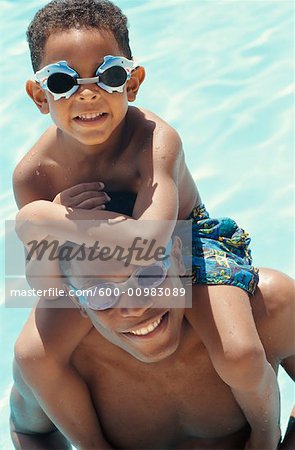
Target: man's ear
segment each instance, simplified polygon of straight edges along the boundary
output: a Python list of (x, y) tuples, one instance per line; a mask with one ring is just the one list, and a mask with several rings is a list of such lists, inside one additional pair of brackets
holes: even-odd
[(186, 273), (186, 269), (183, 258), (182, 253), (182, 240), (177, 236), (176, 235), (173, 239), (173, 243), (171, 252), (171, 256), (172, 256), (175, 263), (177, 272), (179, 276), (184, 276)]
[(140, 86), (144, 80), (145, 76), (145, 71), (143, 67), (142, 66), (138, 66), (132, 71), (131, 76), (132, 77), (128, 80), (127, 85), (127, 90), (128, 102), (132, 102), (136, 100), (136, 96)]
[(45, 94), (44, 90), (42, 89), (38, 83), (32, 80), (28, 80), (26, 84), (26, 91), (29, 96), (34, 102), (42, 114), (48, 114), (49, 112), (49, 108), (48, 101)]

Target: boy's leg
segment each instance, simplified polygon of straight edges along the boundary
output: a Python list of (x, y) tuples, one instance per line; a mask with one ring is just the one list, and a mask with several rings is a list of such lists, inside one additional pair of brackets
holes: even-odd
[(231, 388), (234, 395), (251, 427), (252, 431), (249, 448), (258, 448), (259, 444), (262, 448), (275, 449), (279, 439), (279, 392), (275, 373), (266, 358), (264, 350), (257, 331), (252, 313), (248, 294), (241, 289), (233, 286), (199, 286), (192, 288), (197, 290), (195, 324), (198, 332), (208, 351), (214, 367), (219, 375)]

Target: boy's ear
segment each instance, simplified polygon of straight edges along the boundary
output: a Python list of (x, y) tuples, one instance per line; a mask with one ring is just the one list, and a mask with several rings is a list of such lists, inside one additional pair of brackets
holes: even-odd
[(27, 93), (34, 102), (42, 114), (48, 114), (49, 112), (49, 108), (48, 101), (47, 99), (44, 91), (37, 82), (32, 80), (28, 80), (26, 84), (26, 91)]
[(136, 100), (136, 96), (138, 91), (141, 84), (144, 80), (145, 76), (145, 71), (143, 67), (142, 66), (138, 66), (132, 71), (131, 78), (128, 80), (127, 85), (127, 91), (128, 101), (131, 102)]

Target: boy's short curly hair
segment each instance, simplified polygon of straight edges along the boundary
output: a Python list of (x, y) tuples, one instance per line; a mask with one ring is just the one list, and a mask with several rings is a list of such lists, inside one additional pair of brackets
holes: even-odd
[(43, 57), (46, 41), (52, 33), (72, 29), (79, 29), (83, 28), (92, 29), (103, 29), (111, 32), (114, 36), (125, 57), (131, 59), (132, 55), (129, 43), (129, 38), (127, 18), (117, 6), (107, 0), (53, 0), (37, 12), (29, 26), (27, 32), (27, 38), (30, 48), (32, 65), (35, 73), (39, 69)]

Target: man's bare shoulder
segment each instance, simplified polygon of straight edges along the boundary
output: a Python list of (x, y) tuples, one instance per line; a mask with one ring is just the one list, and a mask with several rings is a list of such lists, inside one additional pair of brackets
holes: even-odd
[(25, 155), (17, 165), (13, 174), (13, 184), (16, 200), (19, 206), (20, 207), (29, 202), (40, 199), (52, 200), (52, 194), (50, 188), (51, 184), (51, 174), (54, 167), (58, 165), (58, 162), (56, 156), (57, 138), (56, 127), (53, 126), (46, 130), (30, 150)]
[(93, 326), (89, 319), (82, 316), (77, 308), (63, 308), (61, 304), (62, 300), (56, 300), (55, 308), (52, 301), (41, 299), (37, 308), (33, 309), (19, 336), (15, 345), (15, 356), (17, 361), (22, 364), (28, 364), (32, 361), (47, 359), (48, 360), (53, 359), (66, 362), (71, 356), (73, 352), (87, 334), (89, 333)]
[[(250, 297), (250, 302), (255, 323), (262, 343), (270, 361), (277, 363), (291, 356), (295, 353), (295, 325), (294, 280), (282, 273), (276, 270), (263, 268), (259, 270), (259, 284), (254, 296)], [(197, 286), (193, 286), (193, 307), (186, 310), (186, 317), (190, 323), (194, 325), (196, 319), (200, 314), (197, 300), (200, 293)]]

